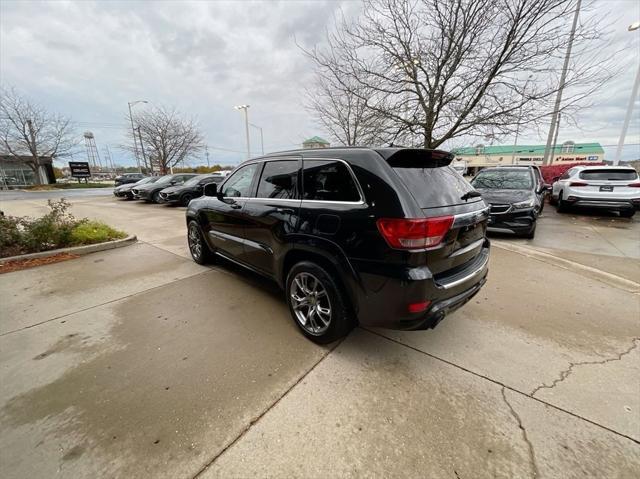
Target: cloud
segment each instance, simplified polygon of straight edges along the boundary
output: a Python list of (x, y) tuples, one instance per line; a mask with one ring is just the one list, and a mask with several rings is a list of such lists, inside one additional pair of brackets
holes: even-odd
[[(306, 137), (327, 134), (317, 128), (303, 105), (305, 88), (312, 82), (311, 65), (295, 43), (308, 47), (324, 41), (326, 31), (343, 12), (347, 17), (357, 15), (362, 7), (359, 2), (312, 1), (304, 2), (88, 2), (18, 2), (3, 0), (0, 4), (0, 83), (13, 85), (50, 109), (70, 116), (79, 123), (79, 134), (86, 129), (93, 130), (99, 148), (108, 144), (119, 162), (132, 164), (132, 157), (116, 147), (125, 141), (127, 102), (143, 98), (157, 105), (174, 106), (184, 113), (198, 118), (215, 162), (236, 163), (244, 159), (244, 117), (232, 107), (237, 104), (250, 104), (250, 121), (264, 129), (265, 151), (294, 148)], [(594, 96), (594, 106), (579, 113), (578, 127), (564, 125), (559, 136), (561, 140), (617, 142), (639, 58), (640, 34), (626, 32), (627, 23), (640, 16), (640, 6), (634, 1), (595, 2), (593, 14), (601, 16), (611, 12), (612, 43), (606, 48), (619, 53), (623, 71), (607, 88)], [(640, 104), (629, 130), (628, 143), (640, 143)], [(539, 143), (545, 140), (533, 132), (522, 132), (522, 142)], [(259, 132), (252, 128), (252, 150), (259, 152)]]

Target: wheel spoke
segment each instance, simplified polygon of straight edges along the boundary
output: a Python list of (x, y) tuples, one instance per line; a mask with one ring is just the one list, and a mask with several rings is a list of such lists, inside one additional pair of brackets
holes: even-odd
[(313, 335), (321, 335), (329, 328), (331, 321), (331, 306), (329, 297), (325, 288), (321, 280), (312, 273), (304, 272), (300, 272), (294, 277), (290, 287), (289, 295), (292, 312), (301, 327), (309, 333)]

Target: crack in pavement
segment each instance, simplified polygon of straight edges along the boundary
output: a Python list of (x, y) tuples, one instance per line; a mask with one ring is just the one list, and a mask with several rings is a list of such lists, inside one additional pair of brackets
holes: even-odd
[(590, 361), (570, 362), (568, 368), (560, 372), (560, 376), (550, 384), (543, 383), (532, 390), (529, 394), (532, 397), (542, 389), (551, 389), (569, 377), (573, 371), (575, 367), (585, 365), (599, 365), (614, 361), (619, 361), (626, 355), (631, 353), (638, 345), (639, 337), (633, 338), (631, 347), (620, 353), (616, 357), (595, 361)]
[(508, 407), (512, 416), (516, 421), (519, 429), (521, 430), (524, 442), (526, 443), (528, 449), (529, 459), (532, 471), (532, 477), (535, 478), (539, 477), (539, 472), (536, 460), (534, 448), (529, 438), (526, 430), (519, 415), (515, 410), (508, 400), (506, 396), (506, 389), (504, 386), (501, 388), (501, 392), (504, 402)]

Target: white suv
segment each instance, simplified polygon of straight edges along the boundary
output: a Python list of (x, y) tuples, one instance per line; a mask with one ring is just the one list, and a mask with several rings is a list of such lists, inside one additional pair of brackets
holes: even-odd
[(632, 217), (640, 206), (640, 183), (637, 171), (630, 167), (600, 166), (576, 166), (568, 170), (553, 183), (551, 201), (555, 203), (559, 212), (565, 211), (568, 207), (573, 206), (608, 209), (618, 211), (622, 217)]

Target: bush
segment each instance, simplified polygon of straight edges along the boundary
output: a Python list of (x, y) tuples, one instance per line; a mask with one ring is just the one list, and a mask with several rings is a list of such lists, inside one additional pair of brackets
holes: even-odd
[(98, 243), (120, 239), (126, 237), (126, 234), (120, 231), (116, 230), (101, 222), (97, 221), (81, 221), (71, 232), (71, 243), (74, 245), (82, 245)]
[(92, 244), (126, 237), (124, 233), (113, 229), (102, 223), (85, 219), (77, 220), (68, 212), (70, 205), (65, 199), (57, 201), (48, 200), (49, 212), (40, 218), (0, 216), (0, 257), (5, 257), (67, 247), (77, 245)]

